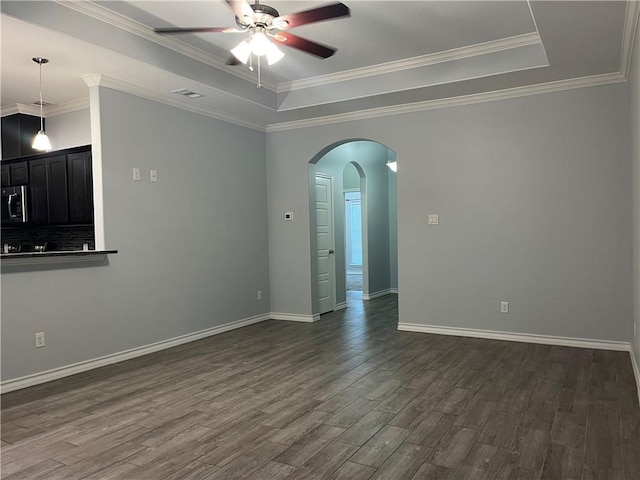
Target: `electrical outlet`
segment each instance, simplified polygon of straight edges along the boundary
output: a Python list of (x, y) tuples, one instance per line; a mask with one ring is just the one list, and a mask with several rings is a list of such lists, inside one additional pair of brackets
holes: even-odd
[(509, 302), (501, 302), (500, 309), (501, 313), (509, 313)]
[(141, 180), (140, 175), (140, 169), (138, 168), (133, 168), (132, 175), (133, 182), (134, 181), (139, 181)]
[(262, 300), (262, 292), (263, 291), (259, 290), (257, 292), (257, 299), (258, 301)]
[(35, 334), (35, 346), (36, 348), (40, 348), (45, 346), (45, 334), (44, 332), (40, 332)]
[(428, 225), (439, 225), (439, 215), (437, 214), (429, 214), (428, 217)]

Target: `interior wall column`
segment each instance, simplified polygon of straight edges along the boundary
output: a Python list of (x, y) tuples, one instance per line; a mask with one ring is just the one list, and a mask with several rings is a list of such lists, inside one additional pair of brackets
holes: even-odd
[(101, 126), (100, 103), (100, 88), (101, 74), (90, 74), (83, 75), (83, 79), (89, 88), (91, 131), (92, 155), (93, 197), (94, 203), (94, 224), (95, 250), (102, 250), (106, 249), (105, 242), (104, 219), (103, 184), (102, 157)]

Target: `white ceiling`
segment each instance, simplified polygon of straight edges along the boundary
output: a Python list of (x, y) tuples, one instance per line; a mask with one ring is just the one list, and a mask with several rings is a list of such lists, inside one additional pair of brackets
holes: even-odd
[[(45, 101), (52, 103), (49, 115), (87, 104), (88, 88), (81, 76), (100, 73), (104, 85), (260, 129), (338, 115), (472, 96), (501, 90), (544, 85), (577, 85), (624, 80), (639, 9), (638, 2), (610, 1), (529, 2), (523, 1), (496, 2), (344, 0), (351, 10), (351, 17), (293, 28), (291, 33), (337, 48), (337, 53), (325, 61), (284, 46), (285, 58), (276, 65), (262, 67), (263, 88), (256, 88), (256, 76), (243, 66), (225, 66), (231, 48), (245, 37), (241, 34), (213, 34), (162, 36), (153, 33), (153, 27), (234, 26), (234, 15), (222, 0), (198, 1), (51, 1), (39, 2), (1, 1), (2, 26), (1, 102), (3, 114), (25, 111), (38, 99), (38, 67), (30, 58), (45, 55), (51, 62), (43, 67)], [(282, 14), (309, 9), (332, 2), (265, 0)], [(182, 87), (206, 95), (199, 99), (188, 99), (169, 92)]]

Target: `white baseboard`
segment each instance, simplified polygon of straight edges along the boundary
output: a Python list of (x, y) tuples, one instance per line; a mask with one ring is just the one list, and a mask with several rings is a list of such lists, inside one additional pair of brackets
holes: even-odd
[(0, 384), (1, 393), (5, 393), (33, 386), (80, 373), (108, 365), (120, 362), (190, 342), (194, 341), (267, 320), (271, 318), (270, 314), (263, 314), (192, 333), (116, 353), (37, 373), (5, 381)]
[(391, 289), (387, 289), (379, 291), (373, 293), (365, 294), (363, 292), (362, 299), (366, 301), (367, 301), (393, 293)]
[(305, 315), (284, 313), (272, 312), (269, 317), (274, 320), (279, 320), (300, 322), (311, 323), (320, 320), (320, 315)]
[(631, 348), (630, 351), (630, 356), (635, 378), (639, 403), (640, 401), (640, 365), (638, 364), (638, 360), (635, 356), (633, 348)]
[(390, 291), (391, 294), (398, 294), (398, 288), (391, 288)]
[(337, 303), (335, 308), (334, 311), (342, 310), (347, 308), (347, 302), (339, 302), (341, 303)]
[(567, 337), (563, 337), (532, 334), (525, 334), (497, 331), (472, 329), (453, 327), (436, 326), (417, 324), (399, 323), (397, 329), (403, 331), (459, 336), (521, 342), (553, 345), (597, 349), (624, 351), (631, 351), (631, 346), (629, 342), (599, 340)]

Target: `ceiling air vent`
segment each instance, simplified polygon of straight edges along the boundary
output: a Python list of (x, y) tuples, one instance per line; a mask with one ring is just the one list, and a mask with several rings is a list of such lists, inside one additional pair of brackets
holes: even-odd
[[(53, 103), (45, 101), (42, 101), (42, 107), (46, 107), (54, 105), (53, 104)], [(41, 105), (41, 101), (39, 100), (35, 101), (31, 104), (38, 106), (39, 108)]]
[(191, 98), (200, 98), (205, 96), (202, 94), (197, 93), (183, 88), (184, 89), (180, 89), (174, 90), (171, 92), (173, 93)]

